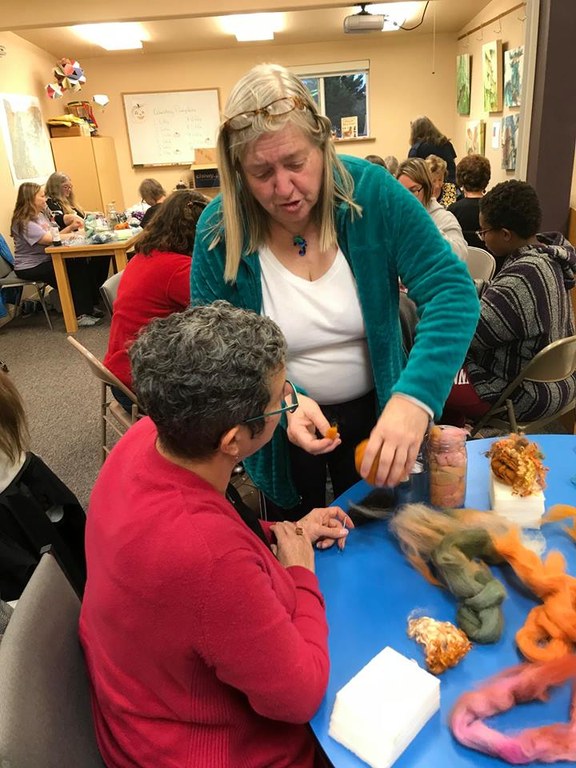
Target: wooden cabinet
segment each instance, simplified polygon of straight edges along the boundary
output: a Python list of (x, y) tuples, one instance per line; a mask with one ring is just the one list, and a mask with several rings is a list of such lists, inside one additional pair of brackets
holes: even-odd
[(57, 170), (69, 175), (73, 182), (75, 199), (85, 211), (106, 211), (107, 204), (114, 201), (117, 210), (124, 210), (124, 201), (114, 142), (111, 137), (98, 136), (94, 137), (78, 136), (78, 137), (51, 138), (52, 151)]

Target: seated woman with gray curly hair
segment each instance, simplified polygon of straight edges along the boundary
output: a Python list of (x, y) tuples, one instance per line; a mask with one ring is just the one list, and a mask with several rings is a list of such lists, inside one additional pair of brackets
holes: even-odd
[(107, 766), (286, 766), (308, 768), (318, 765), (314, 740), (306, 724), (318, 708), (326, 690), (329, 664), (324, 603), (314, 571), (314, 548), (344, 547), (349, 519), (339, 507), (315, 509), (299, 521), (268, 524), (233, 506), (225, 496), (234, 466), (269, 441), (283, 414), (297, 408), (297, 394), (285, 375), (286, 341), (272, 319), (220, 302), (153, 320), (130, 347), (134, 390), (148, 415), (127, 432), (106, 460), (92, 494), (86, 532), (88, 576), (79, 629), (90, 673), (98, 745)]

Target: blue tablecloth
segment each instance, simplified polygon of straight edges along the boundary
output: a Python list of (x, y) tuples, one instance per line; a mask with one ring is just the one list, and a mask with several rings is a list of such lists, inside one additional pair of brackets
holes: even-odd
[[(455, 621), (456, 603), (451, 594), (429, 584), (409, 564), (383, 522), (371, 522), (351, 532), (344, 553), (333, 549), (316, 555), (316, 569), (326, 601), (330, 635), (331, 674), (327, 694), (312, 723), (315, 735), (336, 768), (356, 768), (366, 765), (328, 735), (329, 721), (336, 693), (387, 644), (425, 667), (423, 648), (406, 636), (407, 620), (412, 611), (441, 620)], [(516, 648), (514, 637), (530, 610), (538, 601), (519, 583), (510, 569), (505, 566), (493, 570), (506, 586), (508, 596), (503, 605), (505, 628), (501, 639), (493, 645), (475, 645), (458, 666), (441, 675), (441, 710), (430, 720), (395, 764), (395, 768), (459, 768), (463, 766), (484, 766), (494, 768), (509, 764), (462, 747), (452, 737), (447, 724), (450, 711), (459, 696), (487, 678), (523, 660)], [(576, 435), (539, 435), (532, 438), (542, 447), (549, 470), (546, 493), (546, 508), (558, 503), (576, 504)], [(529, 703), (493, 719), (494, 726), (503, 729), (519, 729), (568, 719), (569, 689), (565, 686), (553, 692), (548, 703)], [(476, 440), (467, 443), (469, 462), (466, 506), (478, 509), (489, 509), (489, 465), (485, 454), (492, 440)], [(563, 530), (563, 523), (553, 523), (543, 527), (549, 549), (560, 549), (567, 559), (569, 572), (576, 575), (576, 544)], [(361, 481), (337, 501), (343, 507), (364, 497), (371, 488)]]

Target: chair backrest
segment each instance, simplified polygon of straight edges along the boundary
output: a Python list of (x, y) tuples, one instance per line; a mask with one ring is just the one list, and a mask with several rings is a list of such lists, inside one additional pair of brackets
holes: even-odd
[(543, 349), (526, 365), (520, 375), (516, 380), (516, 387), (522, 380), (527, 380), (539, 382), (549, 382), (560, 381), (567, 378), (576, 372), (576, 335), (550, 343)]
[(471, 277), (476, 280), (491, 280), (494, 274), (496, 267), (496, 263), (494, 257), (487, 250), (473, 246), (468, 246), (468, 253), (466, 261)]
[(123, 270), (108, 278), (102, 285), (100, 288), (100, 292), (106, 308), (110, 317), (112, 317), (113, 311), (113, 304), (116, 298), (120, 282), (123, 272)]
[(15, 608), (0, 645), (0, 765), (9, 768), (103, 768), (104, 764), (97, 747), (91, 708), (88, 676), (78, 636), (80, 601), (51, 553), (45, 553)]
[(115, 387), (122, 391), (134, 404), (138, 405), (136, 397), (132, 391), (122, 382), (97, 358), (86, 348), (72, 336), (68, 335), (67, 339), (83, 356), (93, 374), (99, 380), (106, 385)]
[(13, 271), (12, 267), (4, 258), (0, 257), (0, 279), (7, 278), (9, 276), (16, 277)]

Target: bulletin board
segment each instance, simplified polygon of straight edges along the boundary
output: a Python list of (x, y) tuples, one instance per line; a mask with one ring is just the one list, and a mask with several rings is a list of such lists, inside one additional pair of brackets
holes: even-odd
[(133, 93), (122, 93), (129, 142), (133, 167), (167, 165), (183, 165), (190, 166), (194, 161), (194, 148), (215, 147), (220, 119), (218, 89)]

